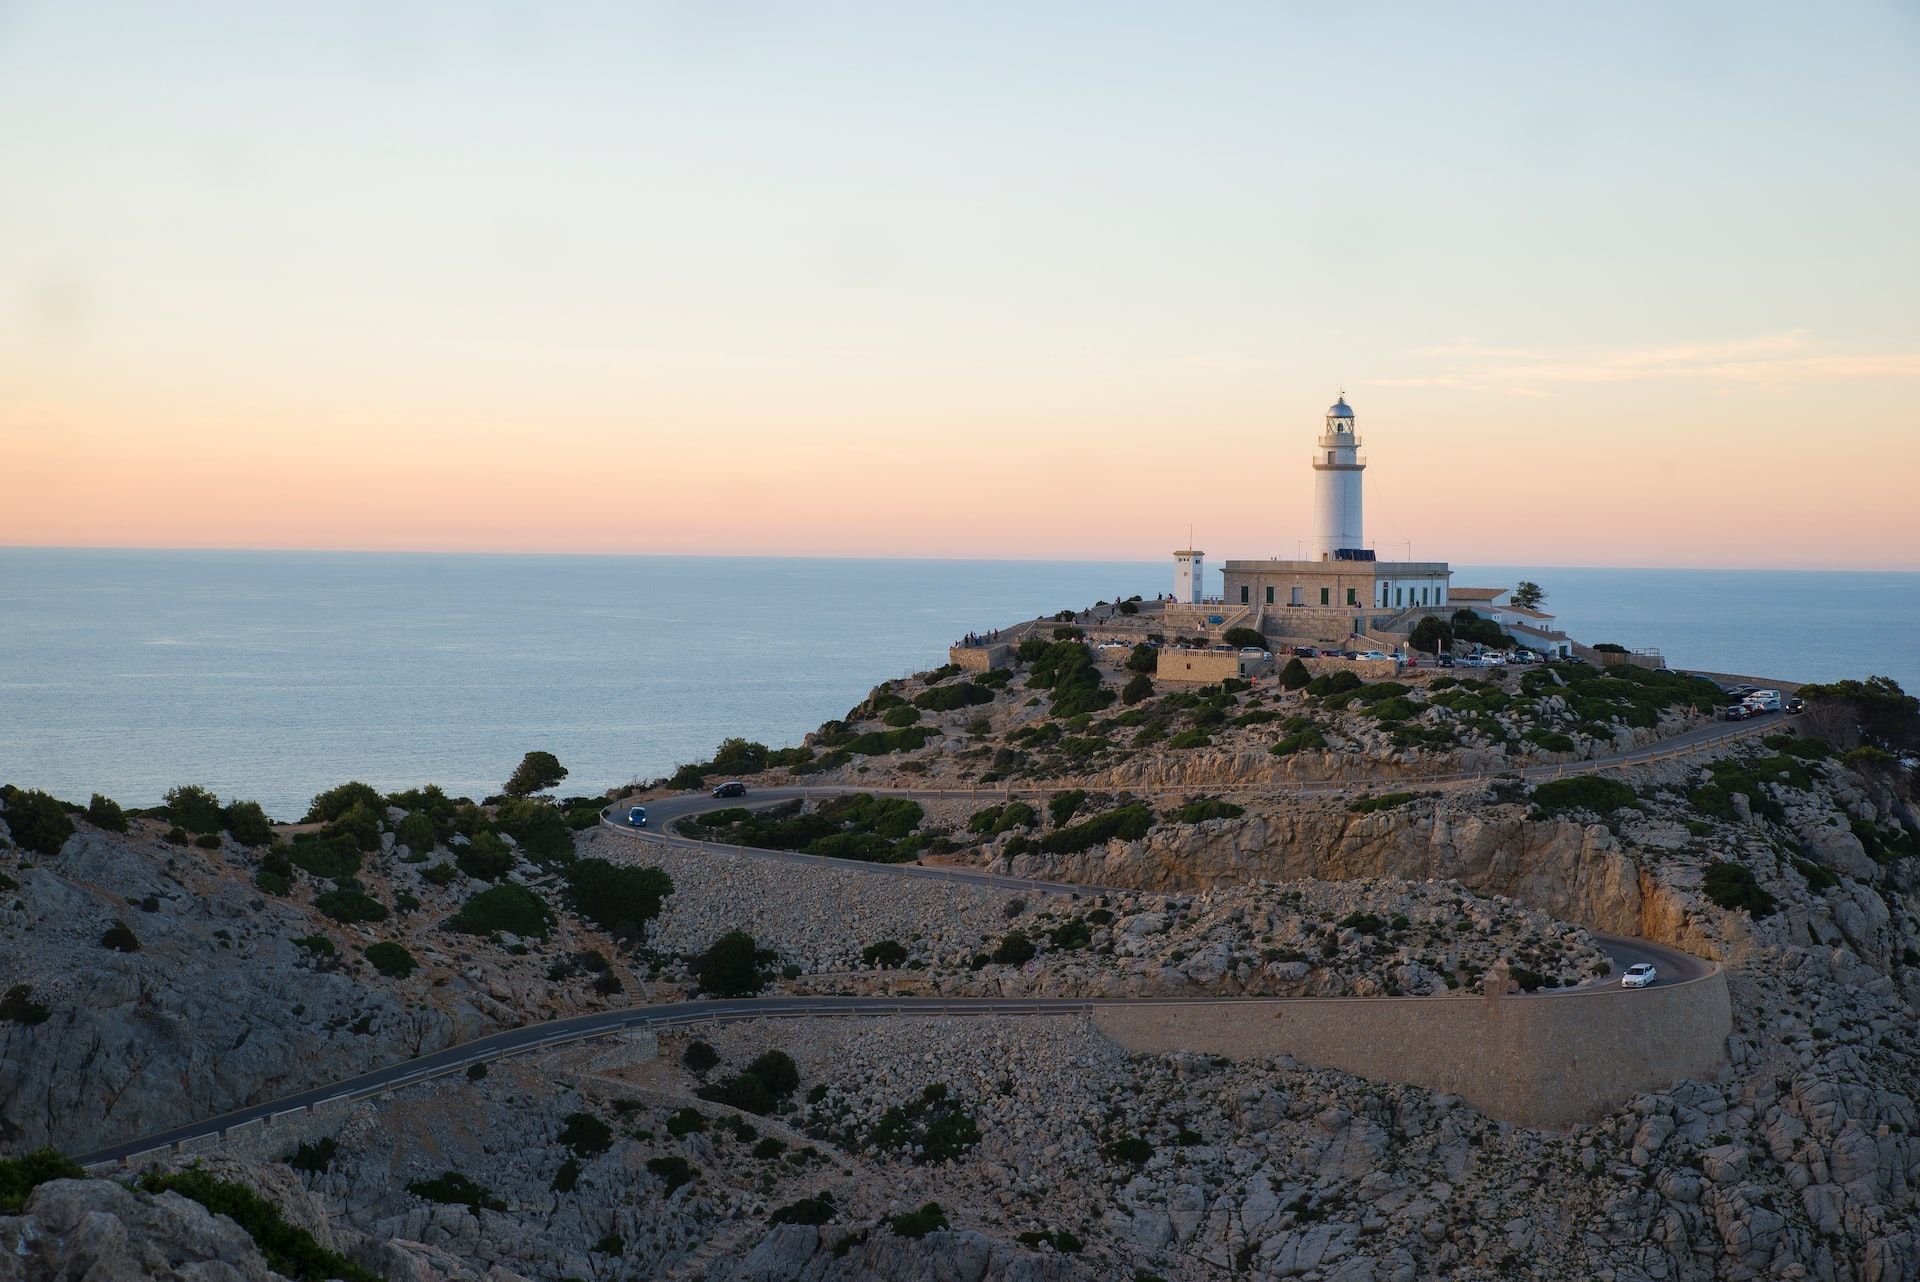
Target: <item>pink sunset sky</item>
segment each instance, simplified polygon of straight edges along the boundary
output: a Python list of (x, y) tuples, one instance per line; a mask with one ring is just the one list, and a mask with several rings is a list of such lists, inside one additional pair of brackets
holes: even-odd
[(0, 545), (1155, 558), (1194, 536), (1214, 556), (1291, 556), (1311, 525), (1308, 456), (1325, 407), (1344, 387), (1366, 442), (1368, 537), (1384, 552), (1484, 563), (1920, 567), (1920, 243), (1919, 22), (1900, 5), (1383, 8), (854, 5), (332, 7), (17, 5), (0, 30), (0, 440)]

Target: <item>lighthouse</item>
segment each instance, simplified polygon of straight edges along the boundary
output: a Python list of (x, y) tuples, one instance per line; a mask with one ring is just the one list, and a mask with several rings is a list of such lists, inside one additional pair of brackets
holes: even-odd
[(1360, 442), (1355, 430), (1355, 414), (1342, 395), (1328, 410), (1313, 462), (1315, 473), (1315, 513), (1314, 556), (1320, 560), (1348, 559), (1340, 554), (1364, 548), (1362, 496), (1362, 474), (1366, 465), (1358, 450)]

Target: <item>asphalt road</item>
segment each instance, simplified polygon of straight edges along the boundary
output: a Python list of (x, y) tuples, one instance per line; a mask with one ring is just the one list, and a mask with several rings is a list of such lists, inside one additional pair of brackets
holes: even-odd
[[(1033, 998), (777, 997), (703, 1000), (603, 1011), (507, 1030), (408, 1061), (91, 1152), (77, 1159), (86, 1166), (109, 1163), (146, 1151), (204, 1139), (318, 1105), (368, 1097), (497, 1058), (642, 1029), (656, 1030), (686, 1023), (778, 1017), (939, 1014), (962, 1016), (1068, 1014), (1115, 1002), (1189, 1004), (1259, 1000), (1244, 998)], [(669, 831), (677, 819), (733, 805), (766, 806), (794, 798), (816, 798), (857, 791), (922, 798), (973, 799), (985, 804), (1009, 794), (1003, 790), (900, 790), (824, 787), (755, 790), (743, 798), (718, 799), (702, 792), (647, 802), (648, 828), (636, 830), (623, 822), (629, 802), (608, 808), (604, 826), (630, 837), (683, 848), (722, 850), (780, 862), (830, 864), (878, 875), (914, 876), (1007, 889), (1086, 895), (1123, 889), (1044, 881), (963, 869), (870, 863), (701, 842)], [(1527, 1000), (1567, 1000), (1620, 987), (1618, 976), (1637, 961), (1656, 965), (1661, 982), (1680, 982), (1711, 974), (1713, 963), (1649, 941), (1595, 934), (1614, 966), (1610, 978), (1569, 989), (1540, 991)], [(1778, 714), (1751, 722), (1709, 725), (1648, 747), (1566, 767), (1534, 767), (1521, 772), (1532, 778), (1613, 768), (1679, 755), (1768, 729)], [(1346, 791), (1369, 783), (1409, 782), (1401, 778), (1270, 788), (1307, 796)], [(1462, 782), (1494, 775), (1490, 772), (1414, 782)], [(1020, 788), (1011, 795), (1039, 795), (1059, 789)]]

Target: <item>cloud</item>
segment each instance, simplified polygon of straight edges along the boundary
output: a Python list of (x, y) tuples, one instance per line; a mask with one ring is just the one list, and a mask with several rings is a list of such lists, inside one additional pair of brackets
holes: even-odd
[(1920, 351), (1849, 351), (1821, 341), (1805, 329), (1722, 341), (1620, 348), (1574, 348), (1548, 349), (1489, 346), (1466, 340), (1409, 353), (1440, 367), (1433, 373), (1376, 380), (1390, 386), (1491, 392), (1522, 396), (1548, 396), (1557, 387), (1615, 383), (1678, 381), (1709, 384), (1723, 392), (1738, 390), (1784, 391), (1811, 383), (1920, 379)]

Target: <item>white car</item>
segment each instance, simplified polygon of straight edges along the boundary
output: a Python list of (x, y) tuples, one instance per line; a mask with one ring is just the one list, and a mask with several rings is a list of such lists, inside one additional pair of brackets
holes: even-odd
[(1362, 660), (1385, 660), (1390, 657), (1384, 653), (1377, 650), (1370, 650), (1361, 653), (1358, 657)]
[(1655, 966), (1649, 963), (1637, 963), (1628, 967), (1622, 979), (1622, 986), (1628, 988), (1641, 988), (1653, 985), (1658, 977)]

